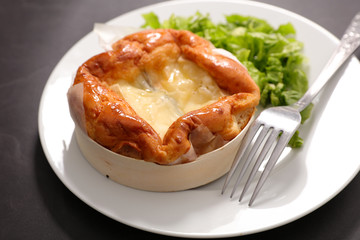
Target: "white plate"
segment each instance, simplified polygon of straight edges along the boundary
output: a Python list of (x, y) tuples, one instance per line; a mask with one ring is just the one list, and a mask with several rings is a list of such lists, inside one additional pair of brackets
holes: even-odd
[[(73, 134), (74, 126), (69, 114), (66, 93), (78, 66), (96, 53), (102, 51), (94, 33), (89, 33), (69, 50), (53, 71), (44, 90), (40, 105), (39, 116), (39, 130), (42, 145), (49, 163), (59, 178), (73, 193), (90, 206), (111, 218), (128, 225), (148, 231), (166, 235), (186, 237), (222, 237), (243, 235), (271, 229), (297, 219), (318, 208), (332, 198), (348, 184), (359, 171), (360, 161), (358, 154), (358, 137), (360, 133), (360, 118), (357, 97), (360, 86), (358, 79), (360, 68), (358, 60), (353, 58), (345, 69), (337, 74), (334, 80), (340, 80), (333, 92), (326, 88), (317, 101), (312, 117), (301, 129), (305, 144), (302, 149), (290, 152), (286, 157), (287, 161), (274, 171), (252, 208), (220, 194), (220, 190), (224, 180), (220, 179), (203, 187), (186, 191), (171, 193), (158, 193), (135, 190), (115, 183), (101, 175), (90, 166), (80, 153)], [(289, 22), (293, 23), (297, 31), (297, 38), (305, 43), (305, 54), (309, 59), (309, 81), (313, 81), (325, 63), (338, 41), (333, 35), (314, 23), (294, 13), (268, 5), (250, 1), (200, 1), (193, 0), (161, 3), (133, 11), (110, 21), (110, 23), (137, 27), (143, 24), (141, 14), (155, 11), (164, 20), (173, 13), (186, 16), (199, 10), (203, 13), (209, 13), (214, 21), (223, 21), (223, 15), (234, 13), (256, 16), (267, 20), (275, 26)], [(336, 81), (330, 84), (335, 85)]]

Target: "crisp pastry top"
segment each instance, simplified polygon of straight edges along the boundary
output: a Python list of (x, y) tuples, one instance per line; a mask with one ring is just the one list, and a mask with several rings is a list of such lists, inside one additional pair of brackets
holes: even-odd
[(94, 56), (79, 67), (73, 85), (69, 90), (68, 97), (71, 114), (76, 124), (87, 133), (89, 137), (106, 148), (119, 154), (160, 164), (180, 163), (194, 160), (199, 155), (214, 150), (234, 138), (246, 125), (252, 116), (260, 98), (259, 89), (246, 70), (239, 62), (218, 52), (210, 42), (188, 31), (167, 29), (146, 30), (127, 36), (113, 44), (113, 50)]

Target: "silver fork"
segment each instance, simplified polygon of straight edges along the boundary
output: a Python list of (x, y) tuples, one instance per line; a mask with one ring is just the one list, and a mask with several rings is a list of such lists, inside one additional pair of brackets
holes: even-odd
[(241, 201), (264, 160), (269, 158), (252, 195), (248, 205), (251, 206), (283, 151), (291, 138), (300, 125), (301, 121), (301, 117), (300, 112), (308, 106), (323, 87), (334, 74), (354, 52), (360, 46), (360, 11), (353, 19), (341, 39), (340, 44), (336, 49), (320, 74), (314, 83), (299, 101), (290, 106), (273, 107), (263, 110), (255, 120), (245, 136), (238, 150), (231, 168), (227, 175), (222, 191), (224, 193), (240, 162), (244, 158), (244, 162), (230, 196), (232, 197), (250, 165), (253, 161), (253, 167), (249, 175), (239, 199)]

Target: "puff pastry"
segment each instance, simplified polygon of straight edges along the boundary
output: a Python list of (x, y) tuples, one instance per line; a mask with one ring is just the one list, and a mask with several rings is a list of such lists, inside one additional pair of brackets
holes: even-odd
[[(170, 164), (194, 160), (195, 156), (211, 151), (231, 140), (246, 126), (253, 114), (260, 98), (259, 89), (246, 70), (240, 63), (215, 51), (214, 46), (206, 40), (188, 31), (167, 29), (146, 30), (127, 36), (113, 44), (113, 50), (99, 54), (91, 58), (79, 67), (72, 86), (68, 92), (68, 98), (71, 114), (75, 122), (90, 138), (111, 151), (130, 157), (160, 164)], [(170, 80), (163, 76), (169, 67), (180, 61), (185, 61), (189, 62), (208, 74), (221, 91), (219, 98), (199, 108), (185, 112), (176, 119), (162, 136), (142, 117), (134, 109), (122, 94), (112, 88), (121, 81), (134, 86), (141, 81), (151, 89), (158, 89), (163, 93), (162, 87)], [(197, 94), (189, 93), (195, 97)]]

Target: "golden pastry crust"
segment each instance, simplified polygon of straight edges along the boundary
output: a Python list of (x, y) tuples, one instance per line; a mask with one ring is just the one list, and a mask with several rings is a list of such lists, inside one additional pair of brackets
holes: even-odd
[[(209, 138), (209, 143), (219, 136), (226, 142), (234, 138), (246, 125), (253, 114), (260, 98), (259, 89), (246, 70), (240, 63), (215, 52), (212, 44), (206, 40), (190, 32), (167, 29), (147, 30), (130, 35), (120, 40), (113, 45), (113, 51), (105, 52), (91, 58), (78, 68), (73, 86), (81, 86), (80, 91), (69, 90), (68, 97), (71, 114), (76, 124), (86, 132), (89, 137), (110, 150), (120, 154), (160, 164), (171, 164), (190, 150), (191, 146), (190, 137), (192, 133), (199, 135), (205, 130), (215, 136)], [(122, 97), (108, 88), (120, 79), (131, 82), (141, 75), (160, 74), (169, 62), (176, 61), (179, 57), (183, 57), (195, 63), (209, 73), (220, 87), (230, 93), (231, 95), (220, 98), (217, 102), (187, 113), (180, 117), (172, 124), (163, 138), (143, 119), (132, 108)], [(193, 145), (196, 153), (203, 153), (201, 146), (194, 141)], [(152, 81), (154, 85), (159, 84)]]

